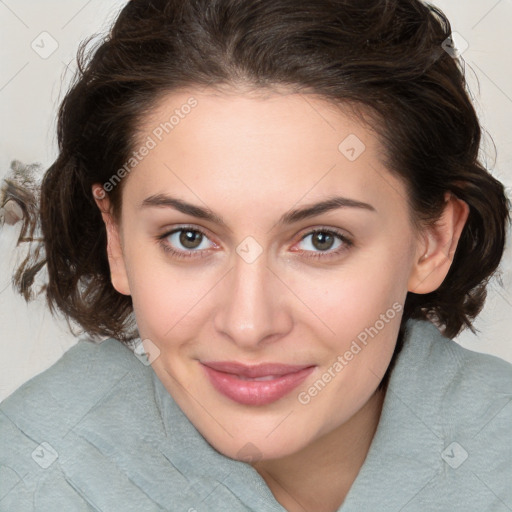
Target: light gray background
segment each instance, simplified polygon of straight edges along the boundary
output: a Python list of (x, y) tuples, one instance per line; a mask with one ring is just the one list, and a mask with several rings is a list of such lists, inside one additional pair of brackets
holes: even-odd
[[(105, 32), (126, 0), (0, 0), (0, 179), (8, 172), (11, 160), (18, 159), (25, 163), (39, 162), (47, 167), (56, 157), (55, 113), (75, 68), (74, 59), (79, 42), (95, 32)], [(486, 164), (507, 187), (510, 198), (512, 179), (512, 76), (510, 50), (512, 43), (512, 0), (439, 0), (433, 3), (445, 12), (452, 23), (452, 27), (469, 45), (462, 55), (466, 63), (467, 77), (484, 129), (491, 135), (497, 149), (497, 154), (489, 136), (485, 137), (482, 150)], [(10, 274), (18, 254), (13, 250), (18, 228), (4, 225), (0, 234), (0, 401), (26, 380), (47, 368), (78, 340), (70, 334), (64, 320), (52, 318), (41, 298), (27, 305), (9, 286)], [(509, 242), (503, 264), (502, 287), (495, 280), (491, 284), (485, 309), (475, 324), (480, 331), (478, 338), (467, 330), (455, 340), (470, 349), (493, 354), (512, 362), (512, 278), (511, 251)], [(52, 49), (52, 44), (59, 45), (50, 56), (44, 54)]]

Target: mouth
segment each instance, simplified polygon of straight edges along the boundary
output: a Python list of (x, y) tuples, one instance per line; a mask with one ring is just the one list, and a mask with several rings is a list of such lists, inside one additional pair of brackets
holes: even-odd
[(256, 365), (246, 365), (235, 362), (207, 362), (200, 363), (214, 388), (223, 395), (239, 404), (257, 406), (270, 404), (286, 396), (309, 376), (314, 369), (315, 365), (287, 365), (276, 363), (267, 363)]

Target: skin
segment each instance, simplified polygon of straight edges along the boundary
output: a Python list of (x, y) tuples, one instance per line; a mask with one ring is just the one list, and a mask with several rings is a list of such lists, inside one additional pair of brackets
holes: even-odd
[[(447, 273), (468, 212), (466, 204), (447, 193), (444, 215), (436, 225), (418, 231), (413, 225), (404, 184), (384, 167), (378, 156), (384, 154), (376, 135), (356, 117), (318, 97), (279, 92), (187, 90), (168, 94), (139, 126), (139, 143), (193, 95), (199, 104), (139, 162), (123, 183), (122, 213), (118, 223), (111, 214), (108, 196), (101, 199), (101, 183), (92, 188), (107, 228), (112, 284), (119, 293), (131, 295), (141, 338), (160, 351), (152, 366), (163, 384), (196, 428), (214, 448), (230, 458), (241, 459), (252, 454), (252, 464), (267, 483), (277, 500), (288, 510), (335, 511), (343, 501), (363, 463), (377, 427), (384, 396), (376, 390), (393, 354), (402, 313), (397, 313), (307, 405), (297, 399), (325, 374), (365, 328), (371, 326), (395, 304), (403, 305), (407, 292), (427, 293), (439, 287)], [(200, 365), (199, 360), (242, 362), (249, 365), (265, 362), (317, 365), (311, 375), (295, 391), (267, 406), (240, 405), (214, 390)], [(286, 212), (338, 195), (371, 205), (375, 210), (345, 206), (283, 227), (277, 221)], [(226, 226), (185, 214), (169, 206), (140, 207), (144, 199), (162, 193), (208, 209), (224, 219)], [(176, 250), (194, 254), (181, 260), (166, 252), (156, 238), (182, 226), (204, 231), (194, 247), (181, 244), (178, 232), (165, 240)], [(337, 147), (350, 134), (356, 135), (367, 148), (352, 162)], [(235, 249), (250, 235), (259, 246), (262, 253), (249, 264)], [(349, 246), (336, 236), (327, 248), (310, 232), (314, 228), (339, 231), (353, 242)]]

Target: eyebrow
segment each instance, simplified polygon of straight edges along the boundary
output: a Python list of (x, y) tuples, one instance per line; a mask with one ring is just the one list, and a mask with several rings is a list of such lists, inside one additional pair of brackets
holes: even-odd
[[(365, 211), (376, 212), (376, 209), (371, 205), (367, 203), (339, 196), (335, 196), (314, 204), (291, 210), (282, 215), (276, 225), (288, 225), (340, 208), (357, 208)], [(219, 216), (206, 207), (202, 207), (194, 205), (180, 199), (164, 194), (155, 194), (144, 199), (139, 208), (156, 207), (168, 207), (173, 208), (182, 213), (220, 225), (227, 228), (227, 223)]]

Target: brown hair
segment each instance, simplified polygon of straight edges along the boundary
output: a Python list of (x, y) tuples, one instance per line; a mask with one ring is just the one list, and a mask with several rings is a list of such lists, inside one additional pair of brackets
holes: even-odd
[[(463, 61), (452, 57), (445, 49), (451, 33), (449, 22), (439, 9), (416, 0), (131, 0), (124, 6), (109, 35), (87, 54), (87, 43), (81, 46), (78, 57), (79, 73), (60, 107), (58, 125), (59, 156), (43, 176), (40, 215), (49, 280), (46, 293), (50, 309), (56, 307), (91, 335), (111, 336), (125, 342), (138, 335), (133, 321), (131, 297), (119, 294), (111, 284), (107, 257), (105, 228), (90, 190), (93, 182), (106, 183), (125, 162), (133, 149), (139, 124), (163, 95), (188, 86), (218, 87), (245, 84), (258, 89), (284, 86), (296, 92), (317, 94), (337, 104), (353, 105), (370, 114), (386, 151), (386, 166), (407, 185), (411, 210), (418, 223), (436, 222), (442, 212), (445, 192), (450, 191), (469, 205), (469, 217), (459, 241), (452, 266), (441, 287), (426, 295), (407, 294), (399, 343), (408, 318), (429, 319), (438, 324), (446, 336), (452, 337), (471, 324), (483, 306), (487, 281), (495, 271), (503, 254), (509, 205), (503, 185), (488, 172), (478, 159), (481, 129), (465, 83)], [(116, 217), (121, 210), (122, 182), (109, 195)], [(30, 270), (28, 264), (15, 280), (21, 292), (26, 292), (22, 275)]]

